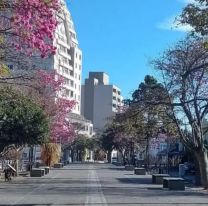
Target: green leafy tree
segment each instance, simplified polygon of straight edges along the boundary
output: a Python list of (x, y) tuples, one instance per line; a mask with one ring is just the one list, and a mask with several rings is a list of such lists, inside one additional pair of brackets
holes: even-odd
[(14, 144), (16, 148), (20, 147), (24, 145), (28, 145), (41, 144), (47, 140), (49, 128), (48, 125), (48, 120), (45, 116), (43, 110), (28, 97), (23, 95), (18, 91), (16, 91), (9, 87), (4, 88), (0, 88), (0, 150), (2, 151), (5, 147)]
[(199, 33), (204, 36), (204, 35), (208, 35), (208, 1), (206, 0), (195, 0), (195, 3), (188, 4), (183, 10), (182, 14), (181, 15), (181, 23), (183, 24), (187, 24), (191, 25), (196, 33)]
[(73, 156), (76, 156), (78, 162), (79, 161), (83, 161), (86, 154), (86, 145), (87, 137), (85, 135), (79, 134), (77, 136), (71, 144), (70, 146), (72, 151)]
[(137, 89), (132, 93), (132, 99), (128, 100), (129, 104), (129, 111), (128, 118), (132, 119), (132, 122), (137, 134), (137, 142), (143, 147), (145, 147), (146, 159), (146, 163), (148, 167), (149, 163), (149, 143), (152, 137), (157, 137), (158, 133), (166, 131), (168, 137), (174, 136), (178, 136), (176, 126), (170, 117), (170, 109), (168, 105), (161, 105), (160, 103), (161, 99), (168, 99), (168, 94), (166, 90), (163, 85), (156, 80), (153, 76), (148, 75), (144, 77), (144, 82), (140, 83)]
[(100, 140), (101, 146), (102, 149), (107, 152), (107, 159), (110, 164), (111, 160), (111, 154), (113, 149), (116, 148), (116, 143), (115, 145), (114, 139), (116, 134), (115, 127), (114, 129), (113, 125), (109, 125), (104, 131), (101, 136)]

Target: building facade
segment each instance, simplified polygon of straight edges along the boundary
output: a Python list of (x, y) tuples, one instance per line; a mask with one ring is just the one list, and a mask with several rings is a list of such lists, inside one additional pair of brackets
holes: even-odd
[(89, 74), (89, 78), (85, 80), (84, 85), (82, 85), (81, 94), (81, 114), (85, 116), (87, 119), (91, 120), (94, 126), (94, 129), (101, 130), (102, 130), (107, 123), (109, 119), (113, 117), (118, 110), (121, 105), (122, 107), (122, 102), (123, 98), (121, 95), (121, 91), (117, 86), (110, 84), (109, 83), (109, 77), (106, 73), (102, 72), (90, 72)]
[(82, 52), (79, 47), (77, 37), (71, 15), (68, 9), (64, 0), (62, 2), (62, 10), (58, 13), (57, 18), (59, 23), (56, 30), (55, 34), (54, 45), (58, 48), (56, 53), (51, 60), (52, 69), (54, 69), (60, 74), (64, 77), (64, 95), (67, 99), (76, 100), (76, 105), (72, 112), (77, 114), (81, 114), (81, 85), (82, 63)]

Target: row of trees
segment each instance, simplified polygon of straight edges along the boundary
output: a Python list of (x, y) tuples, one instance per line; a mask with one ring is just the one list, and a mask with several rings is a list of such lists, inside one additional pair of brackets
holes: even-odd
[[(102, 142), (103, 148), (109, 152), (108, 160), (110, 160), (111, 152), (114, 149), (118, 150), (122, 154), (123, 162), (125, 162), (128, 154), (133, 152), (133, 148), (137, 148), (141, 150), (141, 152), (148, 152), (149, 148), (148, 148), (151, 138), (159, 135), (157, 134), (164, 133), (169, 136), (174, 137), (177, 129), (174, 123), (168, 115), (170, 109), (166, 106), (157, 104), (149, 106), (149, 103), (155, 101), (156, 96), (154, 95), (156, 94), (164, 96), (165, 90), (162, 84), (157, 82), (157, 81), (154, 77), (147, 75), (144, 80), (139, 86), (138, 89), (133, 92), (131, 99), (125, 100), (123, 110), (116, 114), (112, 121), (110, 125), (108, 125), (101, 138)], [(132, 161), (134, 161), (134, 154), (131, 153)], [(145, 157), (148, 157), (147, 153)], [(146, 163), (148, 165), (148, 159)]]
[(125, 106), (122, 112), (116, 115), (112, 122), (105, 131), (102, 137), (103, 147), (110, 153), (115, 148), (121, 152), (125, 158), (125, 152), (131, 151), (132, 143), (136, 144), (148, 146), (149, 138), (154, 137), (159, 129), (165, 130), (167, 136), (172, 139), (172, 137), (179, 137), (188, 150), (193, 153), (199, 168), (201, 181), (205, 188), (208, 188), (208, 146), (205, 137), (208, 128), (203, 124), (206, 120), (208, 112), (208, 51), (206, 38), (208, 34), (208, 0), (196, 0), (196, 4), (190, 4), (184, 9), (180, 19), (182, 24), (190, 24), (193, 28), (192, 33), (183, 40), (179, 42), (173, 47), (165, 51), (162, 56), (151, 62), (154, 68), (157, 72), (156, 75), (157, 79), (147, 75), (145, 79), (133, 93), (131, 99), (125, 101)]

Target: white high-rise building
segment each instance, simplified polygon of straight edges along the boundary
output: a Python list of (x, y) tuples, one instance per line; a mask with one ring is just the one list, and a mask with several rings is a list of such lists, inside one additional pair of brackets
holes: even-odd
[(66, 98), (77, 101), (77, 103), (75, 107), (72, 112), (80, 115), (81, 107), (80, 109), (81, 95), (81, 85), (82, 63), (82, 52), (79, 48), (75, 30), (71, 15), (66, 5), (65, 1), (62, 1), (62, 7), (61, 11), (57, 16), (58, 21), (59, 23), (57, 29), (55, 33), (54, 46), (56, 46), (57, 50), (56, 54), (52, 57), (52, 64), (50, 64), (57, 72), (63, 76), (65, 80), (64, 89), (64, 94)]

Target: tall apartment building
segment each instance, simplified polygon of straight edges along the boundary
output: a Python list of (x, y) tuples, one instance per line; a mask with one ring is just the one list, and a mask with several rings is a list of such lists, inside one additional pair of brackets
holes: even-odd
[(102, 72), (90, 72), (89, 74), (89, 78), (85, 80), (84, 85), (82, 85), (81, 94), (81, 114), (85, 116), (87, 119), (91, 120), (93, 124), (95, 129), (102, 130), (106, 124), (110, 117), (111, 118), (116, 113), (118, 109), (122, 104), (123, 97), (121, 95), (121, 91), (117, 86), (109, 84), (109, 77), (106, 73)]
[(57, 52), (55, 56), (53, 56), (53, 62), (52, 66), (57, 72), (63, 76), (65, 80), (64, 85), (64, 96), (69, 99), (75, 100), (77, 103), (75, 107), (72, 112), (77, 114), (81, 114), (81, 106), (80, 108), (81, 100), (81, 85), (82, 63), (82, 52), (79, 47), (77, 38), (72, 19), (69, 11), (64, 0), (62, 2), (62, 7), (61, 12), (57, 16), (58, 21), (59, 23), (55, 35), (54, 44), (57, 48)]

